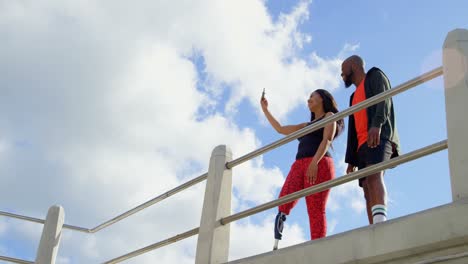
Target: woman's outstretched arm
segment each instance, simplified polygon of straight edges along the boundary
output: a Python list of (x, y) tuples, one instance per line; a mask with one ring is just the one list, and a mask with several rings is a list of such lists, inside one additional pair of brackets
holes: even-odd
[(268, 101), (264, 98), (262, 98), (260, 102), (262, 107), (263, 112), (271, 125), (277, 132), (284, 135), (288, 135), (303, 128), (308, 124), (304, 123), (295, 125), (290, 125), (282, 126), (270, 112), (269, 113), (268, 106)]

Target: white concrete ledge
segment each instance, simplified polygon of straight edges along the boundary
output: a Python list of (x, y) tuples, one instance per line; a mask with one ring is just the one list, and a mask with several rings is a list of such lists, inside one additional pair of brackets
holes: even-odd
[[(456, 202), (378, 224), (346, 232), (315, 241), (311, 241), (272, 252), (234, 261), (228, 262), (230, 264), (283, 264), (316, 263), (320, 264), (357, 263), (415, 263), (439, 257), (468, 252), (468, 198)], [(453, 259), (442, 262), (426, 262), (429, 263), (468, 263), (468, 256)]]

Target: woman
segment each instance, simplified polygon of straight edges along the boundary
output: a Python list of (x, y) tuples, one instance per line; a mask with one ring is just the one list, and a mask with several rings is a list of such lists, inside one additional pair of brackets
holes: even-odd
[[(310, 133), (298, 139), (299, 143), (296, 159), (292, 166), (280, 193), (280, 197), (290, 194), (320, 183), (333, 179), (335, 176), (335, 171), (333, 161), (328, 151), (334, 138), (335, 138), (343, 131), (344, 125), (344, 121), (340, 120), (328, 124), (323, 128)], [(322, 89), (318, 89), (311, 94), (308, 100), (308, 106), (311, 112), (311, 122), (294, 125), (282, 126), (273, 116), (268, 109), (268, 101), (262, 96), (261, 103), (262, 109), (266, 117), (274, 129), (280, 134), (287, 135), (292, 133), (338, 112), (337, 105), (332, 95), (327, 91)], [(326, 219), (325, 210), (326, 204), (329, 194), (329, 189), (306, 197), (306, 201), (309, 218), (311, 240), (325, 237), (326, 233)], [(274, 249), (277, 249), (278, 242), (282, 237), (283, 224), (293, 207), (297, 204), (298, 200), (279, 206), (279, 212), (275, 221), (275, 244)]]

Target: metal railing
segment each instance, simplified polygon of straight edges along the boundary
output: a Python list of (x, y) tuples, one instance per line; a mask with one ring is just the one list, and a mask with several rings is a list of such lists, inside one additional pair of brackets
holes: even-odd
[(4, 256), (0, 256), (0, 260), (1, 260), (14, 263), (25, 264), (34, 264), (34, 262), (20, 259), (9, 257)]
[(159, 248), (172, 244), (176, 242), (193, 236), (199, 234), (199, 227), (195, 228), (180, 234), (164, 240), (155, 243), (145, 247), (126, 254), (108, 261), (104, 262), (104, 264), (107, 264), (118, 263), (143, 254), (156, 249)]
[[(255, 207), (218, 220), (219, 225), (225, 225), (235, 221), (297, 199), (355, 180), (366, 177), (377, 172), (429, 155), (447, 148), (447, 140), (445, 140), (426, 147), (400, 156), (391, 160), (383, 162), (332, 180), (305, 189)], [(368, 107), (376, 104), (423, 83), (431, 80), (443, 74), (442, 66), (430, 71), (382, 93), (368, 99), (345, 110), (295, 132), (281, 139), (238, 158), (230, 162), (226, 163), (226, 169), (230, 169), (267, 152), (290, 142), (296, 139), (319, 129), (325, 126), (329, 123), (337, 121)], [(191, 230), (129, 253), (106, 262), (104, 263), (117, 263), (140, 255), (154, 249), (174, 243), (181, 240), (198, 234), (200, 228), (196, 228)]]
[[(368, 176), (376, 172), (384, 170), (419, 158), (447, 148), (447, 141), (445, 140), (424, 148), (405, 154), (401, 156), (366, 168), (335, 179), (302, 190), (283, 197), (235, 214), (219, 219), (218, 221), (220, 225), (225, 225), (235, 221), (280, 205), (348, 182)], [(267, 152), (290, 142), (296, 139), (319, 129), (332, 122), (335, 122), (368, 107), (376, 104), (423, 83), (431, 80), (443, 74), (443, 68), (439, 67), (399, 85), (394, 88), (372, 97), (360, 103), (295, 132), (274, 142), (226, 163), (226, 169), (230, 169)], [(131, 209), (91, 229), (72, 225), (64, 224), (63, 228), (86, 233), (95, 233), (120, 221), (173, 195), (207, 179), (209, 173), (205, 173), (154, 198)], [(199, 227), (131, 252), (103, 263), (117, 263), (165, 246), (195, 235), (199, 234)], [(45, 220), (32, 217), (0, 211), (0, 215), (36, 223), (44, 224)], [(3, 260), (15, 263), (33, 263), (33, 262), (0, 256), (0, 260)]]
[(364, 169), (336, 178), (332, 180), (321, 183), (282, 197), (277, 199), (232, 215), (219, 220), (220, 225), (225, 225), (232, 222), (249, 216), (301, 198), (310, 195), (344, 184), (348, 182), (366, 177), (380, 171), (382, 171), (434, 153), (448, 148), (447, 140), (445, 140), (434, 144), (411, 152), (389, 160), (367, 167)]
[[(351, 181), (366, 177), (380, 171), (394, 167), (437, 152), (447, 148), (447, 141), (445, 140), (426, 147), (400, 156), (396, 158), (371, 166), (366, 168), (320, 184), (313, 186), (266, 203), (221, 219), (218, 221), (220, 225), (225, 225), (235, 221), (249, 216), (278, 206), (298, 199), (310, 195), (338, 186)], [(191, 230), (156, 243), (138, 250), (133, 251), (122, 256), (103, 263), (109, 264), (116, 263), (138, 256), (147, 252), (161, 247), (166, 246), (181, 240), (198, 234), (200, 228), (195, 228)]]
[[(66, 224), (63, 225), (63, 228), (86, 233), (95, 233), (120, 221), (136, 213), (166, 199), (167, 198), (192, 186), (200, 182), (204, 181), (207, 177), (207, 173), (205, 173), (193, 179), (158, 196), (127, 211), (91, 229), (72, 225)], [(21, 220), (42, 224), (44, 224), (45, 220), (41, 219), (8, 212), (4, 211), (0, 211), (0, 215)]]

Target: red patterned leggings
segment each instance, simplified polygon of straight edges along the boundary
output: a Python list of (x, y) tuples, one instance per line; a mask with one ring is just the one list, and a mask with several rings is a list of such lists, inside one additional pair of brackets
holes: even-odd
[[(283, 186), (280, 193), (280, 197), (290, 194), (320, 183), (333, 179), (335, 176), (335, 170), (333, 160), (331, 157), (324, 156), (319, 162), (318, 167), (317, 179), (314, 184), (309, 183), (307, 179), (306, 174), (309, 165), (313, 158), (303, 158), (294, 162)], [(326, 236), (326, 204), (330, 190), (326, 190), (312, 195), (306, 196), (306, 202), (309, 218), (310, 230), (311, 238), (312, 240), (324, 237)], [(289, 203), (279, 206), (279, 211), (287, 215), (291, 212), (292, 208), (299, 202), (296, 200)]]

